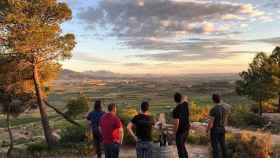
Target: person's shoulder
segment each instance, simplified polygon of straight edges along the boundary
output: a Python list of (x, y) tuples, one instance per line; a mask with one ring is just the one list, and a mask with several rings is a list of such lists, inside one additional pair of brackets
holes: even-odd
[(101, 118), (102, 119), (103, 119), (109, 116), (107, 112), (106, 114), (105, 111)]
[(133, 118), (133, 120), (138, 119), (142, 116), (140, 114), (136, 114)]

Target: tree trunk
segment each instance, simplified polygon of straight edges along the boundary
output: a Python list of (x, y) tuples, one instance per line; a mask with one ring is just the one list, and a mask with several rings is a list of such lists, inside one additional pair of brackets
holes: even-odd
[(280, 114), (280, 91), (278, 94), (278, 111)]
[(62, 112), (53, 106), (49, 104), (45, 99), (44, 102), (47, 106), (51, 108), (57, 113), (60, 115), (66, 120), (74, 125), (81, 127), (81, 125), (75, 121), (73, 120)]
[(38, 74), (38, 70), (36, 65), (34, 65), (33, 70), (33, 80), (35, 88), (37, 99), (38, 104), (40, 112), (41, 118), (41, 122), (42, 124), (45, 137), (47, 143), (49, 148), (55, 143), (54, 137), (52, 136), (52, 132), (50, 127), (49, 125), (49, 121), (47, 113), (47, 110), (44, 104), (43, 105), (42, 94), (41, 89), (40, 82)]
[(13, 136), (11, 129), (10, 118), (10, 106), (9, 104), (7, 115), (6, 113), (7, 118), (6, 119), (8, 132), (9, 134), (10, 143), (9, 148), (7, 152), (7, 156), (8, 158), (11, 157), (11, 153), (13, 149), (14, 145), (14, 141)]
[(260, 100), (259, 103), (259, 116), (262, 116), (263, 112), (262, 105), (262, 100)]

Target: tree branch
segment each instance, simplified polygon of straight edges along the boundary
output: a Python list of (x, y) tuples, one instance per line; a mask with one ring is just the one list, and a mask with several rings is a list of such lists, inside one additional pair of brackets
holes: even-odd
[(43, 100), (46, 105), (52, 109), (57, 113), (60, 115), (66, 120), (72, 124), (77, 126), (81, 127), (81, 125), (75, 121), (73, 120), (62, 112), (53, 106), (49, 104), (47, 100), (43, 99), (45, 100)]

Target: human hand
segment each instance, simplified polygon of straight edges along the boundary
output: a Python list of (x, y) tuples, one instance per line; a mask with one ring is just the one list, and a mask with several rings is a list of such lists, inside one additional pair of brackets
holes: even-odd
[(138, 139), (137, 136), (133, 136), (133, 137), (136, 143), (137, 141), (138, 143)]

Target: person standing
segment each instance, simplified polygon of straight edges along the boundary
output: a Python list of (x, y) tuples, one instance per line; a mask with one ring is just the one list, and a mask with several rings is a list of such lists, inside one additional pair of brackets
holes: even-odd
[(101, 134), (99, 130), (99, 124), (101, 117), (106, 113), (102, 111), (102, 107), (101, 102), (100, 100), (96, 100), (94, 106), (94, 110), (88, 114), (87, 119), (90, 123), (90, 124), (92, 131), (94, 139), (95, 140), (93, 140), (96, 153), (97, 157), (97, 158), (101, 158), (102, 156), (101, 146), (102, 138)]
[(116, 104), (113, 103), (108, 105), (108, 113), (104, 114), (101, 118), (100, 123), (100, 129), (99, 129), (101, 133), (103, 138), (104, 150), (105, 154), (105, 158), (119, 158), (120, 144), (122, 144), (123, 136), (123, 126), (120, 120), (117, 116), (117, 108)]
[[(141, 110), (140, 114), (136, 115), (130, 122), (127, 127), (129, 133), (134, 139), (136, 143), (136, 148), (137, 158), (152, 158), (152, 143), (151, 145), (152, 139), (152, 130), (154, 123), (153, 117), (149, 115), (149, 111), (148, 113), (149, 107), (149, 103), (145, 101), (146, 102), (142, 102), (141, 107), (140, 105)], [(136, 135), (133, 131), (133, 128), (137, 129), (136, 130)]]
[(177, 105), (173, 111), (173, 118), (175, 122), (176, 143), (179, 158), (188, 158), (188, 153), (185, 145), (187, 137), (188, 137), (190, 127), (189, 116), (189, 111), (188, 102), (184, 100), (184, 97), (179, 93), (175, 93), (174, 97), (174, 101), (178, 104)]
[[(208, 135), (210, 131), (210, 135), (212, 150), (213, 158), (221, 158), (219, 153), (222, 152), (222, 158), (227, 158), (227, 152), (225, 140), (225, 136), (226, 130), (225, 131), (226, 115), (226, 109), (221, 104), (221, 100), (219, 95), (217, 94), (213, 94), (212, 97), (212, 99), (215, 105), (210, 111), (209, 116), (209, 120), (207, 130)], [(220, 145), (220, 149), (219, 147)]]

